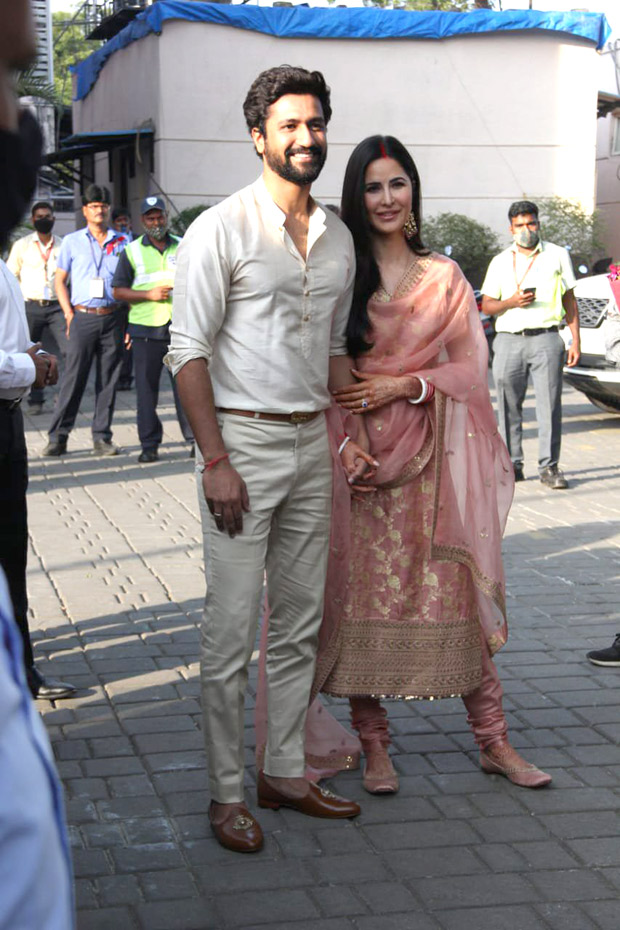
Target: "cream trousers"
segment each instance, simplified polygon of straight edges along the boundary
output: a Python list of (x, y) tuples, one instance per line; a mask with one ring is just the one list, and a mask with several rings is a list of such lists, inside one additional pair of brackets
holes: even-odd
[(264, 771), (275, 776), (304, 776), (304, 727), (314, 669), (318, 632), (322, 617), (331, 506), (331, 462), (324, 415), (304, 424), (258, 420), (222, 413), (218, 417), (229, 459), (248, 487), (251, 511), (243, 516), (243, 532), (232, 539), (217, 529), (204, 499), (200, 471), (197, 475), (202, 524), (207, 587), (201, 636), (201, 686), (204, 728), (211, 799), (228, 804), (244, 800), (244, 703), (250, 659), (255, 645), (265, 571), (270, 611), (266, 666), (268, 727)]

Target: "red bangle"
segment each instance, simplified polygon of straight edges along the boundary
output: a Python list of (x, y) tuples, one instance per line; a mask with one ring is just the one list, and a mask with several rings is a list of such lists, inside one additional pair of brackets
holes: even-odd
[(220, 462), (229, 458), (229, 453), (225, 453), (213, 459), (204, 465), (204, 470), (208, 471), (215, 467)]

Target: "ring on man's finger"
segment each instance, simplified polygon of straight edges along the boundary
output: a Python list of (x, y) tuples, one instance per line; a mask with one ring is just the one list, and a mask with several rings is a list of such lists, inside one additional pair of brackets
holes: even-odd
[(216, 518), (220, 518), (222, 517), (222, 513), (215, 513), (214, 511), (213, 516)]
[(367, 399), (365, 398), (363, 398), (361, 404), (362, 408), (367, 408), (369, 405), (369, 403)]

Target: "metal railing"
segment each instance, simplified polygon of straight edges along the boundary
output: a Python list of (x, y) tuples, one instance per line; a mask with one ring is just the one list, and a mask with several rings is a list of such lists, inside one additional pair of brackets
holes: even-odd
[(82, 5), (81, 12), (84, 24), (87, 32), (94, 29), (105, 19), (125, 10), (136, 9), (143, 9), (152, 4), (155, 0), (86, 0)]

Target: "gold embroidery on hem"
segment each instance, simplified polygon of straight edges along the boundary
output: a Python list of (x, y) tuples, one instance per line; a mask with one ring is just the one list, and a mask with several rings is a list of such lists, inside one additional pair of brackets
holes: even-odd
[(336, 753), (332, 753), (325, 755), (319, 755), (306, 752), (305, 755), (306, 763), (317, 769), (336, 769), (339, 771), (354, 770), (359, 768), (360, 764), (360, 752), (355, 752), (354, 754), (340, 755)]
[(400, 487), (408, 483), (420, 474), (429, 462), (434, 448), (434, 437), (431, 429), (428, 434), (419, 453), (412, 457), (405, 465), (401, 473), (396, 478), (377, 486), (388, 490)]

